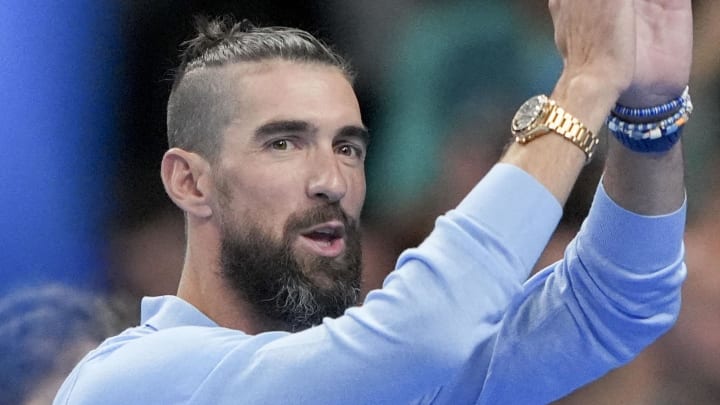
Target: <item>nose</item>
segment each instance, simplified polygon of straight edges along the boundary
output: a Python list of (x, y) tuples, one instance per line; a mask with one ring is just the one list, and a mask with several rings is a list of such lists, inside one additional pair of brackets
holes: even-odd
[(307, 185), (307, 193), (309, 198), (330, 203), (339, 202), (345, 195), (347, 191), (347, 181), (342, 171), (342, 168), (336, 154), (332, 151), (314, 154), (310, 159), (310, 174)]

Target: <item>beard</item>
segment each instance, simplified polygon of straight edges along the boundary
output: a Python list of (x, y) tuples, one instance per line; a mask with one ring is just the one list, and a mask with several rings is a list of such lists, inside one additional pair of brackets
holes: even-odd
[[(349, 217), (336, 202), (292, 215), (286, 222), (281, 240), (274, 238), (258, 224), (245, 222), (240, 226), (233, 226), (237, 222), (222, 220), (220, 262), (221, 274), (236, 293), (249, 304), (258, 315), (274, 327), (293, 332), (305, 329), (321, 323), (324, 317), (338, 317), (348, 308), (359, 303), (361, 272), (361, 244), (357, 221)], [(339, 220), (345, 225), (345, 251), (337, 257), (324, 257), (295, 251), (292, 246), (302, 230), (330, 220)]]

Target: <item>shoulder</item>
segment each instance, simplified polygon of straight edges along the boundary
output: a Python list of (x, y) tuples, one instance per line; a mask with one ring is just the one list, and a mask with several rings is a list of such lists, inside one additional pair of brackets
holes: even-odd
[[(108, 339), (84, 358), (75, 369), (61, 391), (71, 391), (70, 398), (79, 398), (81, 403), (146, 403), (150, 401), (178, 401), (189, 398), (195, 391), (229, 354), (233, 353), (233, 362), (241, 370), (243, 361), (249, 361), (258, 348), (272, 340), (272, 336), (249, 336), (239, 331), (219, 327), (183, 326), (156, 331), (146, 325), (129, 329), (119, 335)], [(163, 389), (171, 385), (176, 388), (172, 390)]]
[(255, 337), (247, 335), (240, 331), (217, 327), (193, 326), (182, 326), (156, 331), (146, 325), (129, 329), (119, 335), (108, 339), (86, 357), (82, 363), (112, 367), (122, 363), (128, 367), (142, 366), (143, 370), (152, 370), (172, 366), (177, 361), (192, 362), (197, 366), (204, 364), (211, 365), (213, 361), (223, 357), (229, 352), (246, 346), (251, 349), (259, 343)]

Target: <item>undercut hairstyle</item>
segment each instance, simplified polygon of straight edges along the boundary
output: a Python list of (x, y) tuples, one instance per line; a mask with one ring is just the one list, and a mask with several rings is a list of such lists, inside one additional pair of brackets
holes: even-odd
[(313, 63), (336, 67), (343, 73), (352, 85), (354, 78), (354, 73), (348, 62), (325, 43), (303, 30), (285, 27), (256, 27), (247, 20), (235, 24), (229, 16), (212, 20), (203, 17), (196, 17), (197, 37), (183, 43), (184, 50), (181, 55), (181, 62), (175, 74), (167, 110), (167, 130), (169, 147), (177, 147), (197, 153), (212, 162), (218, 157), (222, 141), (221, 134), (233, 119), (237, 108), (235, 87), (226, 81), (221, 68), (234, 64), (279, 60), (302, 63)]

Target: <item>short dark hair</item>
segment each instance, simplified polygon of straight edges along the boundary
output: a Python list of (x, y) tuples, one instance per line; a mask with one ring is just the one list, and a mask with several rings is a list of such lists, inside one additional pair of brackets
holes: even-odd
[[(212, 20), (204, 17), (196, 17), (197, 37), (183, 43), (184, 49), (181, 55), (181, 63), (175, 74), (167, 110), (168, 147), (178, 147), (195, 152), (212, 161), (218, 156), (220, 144), (220, 134), (232, 118), (232, 109), (226, 84), (219, 82), (217, 74), (211, 69), (243, 62), (257, 62), (275, 59), (297, 62), (322, 64), (336, 67), (353, 83), (354, 75), (349, 63), (329, 46), (311, 34), (300, 29), (284, 27), (256, 27), (247, 20), (237, 23), (227, 16)], [(209, 74), (191, 74), (195, 72), (209, 72)]]

